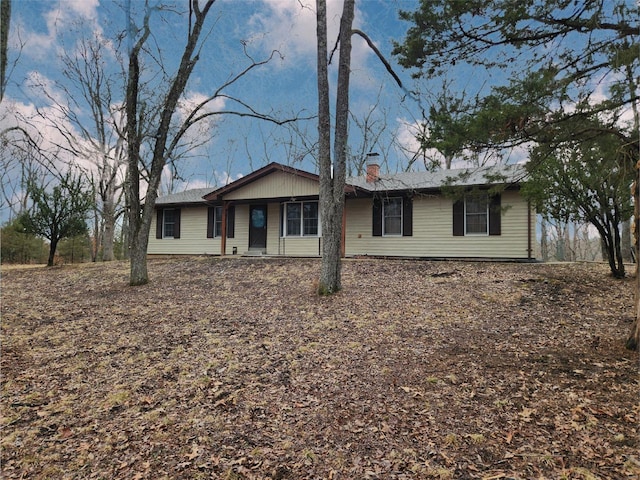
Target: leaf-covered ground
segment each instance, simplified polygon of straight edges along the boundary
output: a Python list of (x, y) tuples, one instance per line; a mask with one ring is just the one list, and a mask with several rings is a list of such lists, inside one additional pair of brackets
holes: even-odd
[(632, 320), (633, 279), (614, 281), (602, 265), (507, 264), (353, 259), (343, 263), (343, 292), (328, 298), (314, 295), (319, 260), (189, 258), (150, 260), (150, 285), (128, 287), (128, 265), (120, 262), (51, 268), (2, 269), (2, 474), (4, 478), (193, 479), (365, 479), (636, 478), (640, 473), (638, 454), (639, 389), (638, 358), (622, 346)]

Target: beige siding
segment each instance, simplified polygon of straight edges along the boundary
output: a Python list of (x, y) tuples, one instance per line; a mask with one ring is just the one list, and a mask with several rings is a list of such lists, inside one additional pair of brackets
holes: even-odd
[[(474, 236), (454, 237), (452, 233), (452, 200), (441, 196), (415, 197), (413, 205), (413, 237), (372, 237), (372, 199), (348, 199), (346, 207), (347, 222), (346, 235), (346, 255), (412, 256), (424, 257), (528, 258), (528, 242), (527, 203), (517, 192), (505, 192), (502, 197), (503, 214), (501, 236)], [(183, 207), (181, 211), (181, 239), (155, 239), (155, 215), (152, 223), (148, 254), (220, 254), (221, 238), (206, 239), (207, 207)], [(314, 237), (280, 237), (280, 203), (269, 203), (268, 208), (267, 253), (273, 255), (302, 256), (318, 256), (321, 239)], [(227, 239), (226, 255), (231, 255), (235, 246), (239, 255), (248, 251), (249, 223), (249, 204), (235, 206), (235, 238)]]
[(238, 255), (245, 253), (248, 249), (248, 234), (249, 212), (249, 205), (235, 205), (235, 215), (234, 238), (226, 238), (226, 255), (233, 255), (234, 246)]
[(318, 195), (319, 189), (319, 185), (317, 181), (283, 172), (274, 172), (226, 195), (224, 200), (243, 200), (275, 198), (307, 196), (312, 195)]
[(155, 239), (156, 225), (156, 215), (152, 221), (148, 250), (148, 254), (189, 254), (193, 255), (208, 254), (220, 254), (220, 238), (207, 238), (207, 207), (181, 207), (180, 230), (180, 239), (169, 238), (165, 239)]
[(280, 254), (290, 256), (320, 256), (321, 250), (321, 238), (317, 237), (285, 237), (280, 239)]
[[(295, 238), (291, 237), (285, 238), (280, 237), (280, 203), (269, 203), (267, 213), (267, 254), (272, 255), (305, 256), (318, 256), (318, 237), (306, 238)], [(248, 251), (249, 239), (249, 205), (237, 205), (235, 215), (235, 238), (231, 239), (227, 239), (227, 245), (226, 254), (232, 254), (234, 245), (236, 247), (238, 254), (243, 254)]]
[(425, 257), (467, 257), (490, 258), (528, 258), (528, 239), (527, 202), (516, 192), (504, 192), (502, 198), (502, 207), (506, 207), (502, 217), (501, 236), (471, 236), (453, 237), (452, 200), (442, 196), (423, 197), (415, 196), (413, 206), (413, 235), (409, 237), (372, 237), (372, 199), (347, 200), (346, 255), (352, 255), (418, 256)]

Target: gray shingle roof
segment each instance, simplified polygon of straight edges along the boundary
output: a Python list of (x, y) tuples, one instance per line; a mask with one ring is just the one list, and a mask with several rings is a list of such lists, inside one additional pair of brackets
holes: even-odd
[(182, 192), (159, 197), (156, 199), (156, 205), (176, 204), (195, 203), (205, 203), (203, 197), (207, 194), (215, 190), (214, 186), (213, 187), (201, 188), (193, 189)]
[[(390, 175), (382, 174), (376, 182), (366, 183), (366, 176), (350, 177), (346, 179), (346, 183), (370, 192), (440, 189), (446, 185), (459, 186), (475, 186), (491, 184), (505, 184), (518, 183), (523, 180), (526, 175), (526, 171), (523, 165), (500, 165), (473, 169), (463, 169), (441, 170), (434, 172), (406, 172)], [(208, 187), (189, 190), (160, 197), (156, 201), (156, 205), (191, 204), (204, 204), (204, 196), (216, 190), (214, 187)]]
[(381, 174), (376, 182), (366, 183), (366, 176), (352, 177), (347, 178), (346, 183), (370, 191), (388, 191), (434, 189), (438, 189), (447, 185), (454, 186), (475, 186), (491, 184), (504, 184), (519, 183), (526, 175), (526, 171), (523, 165), (500, 165), (488, 167), (442, 170), (431, 172), (406, 172), (389, 175)]

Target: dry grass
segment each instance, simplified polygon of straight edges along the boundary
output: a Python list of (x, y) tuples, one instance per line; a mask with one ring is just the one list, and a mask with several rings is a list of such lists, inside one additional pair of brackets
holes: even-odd
[(150, 261), (151, 284), (129, 288), (126, 263), (4, 270), (2, 274), (2, 473), (4, 478), (224, 478), (228, 479), (367, 478), (630, 478), (638, 474), (638, 358), (621, 345), (632, 321), (632, 280), (613, 281), (601, 265), (550, 265), (358, 260), (344, 262), (342, 292), (331, 297), (317, 297), (312, 289), (320, 268), (317, 260), (191, 258)]

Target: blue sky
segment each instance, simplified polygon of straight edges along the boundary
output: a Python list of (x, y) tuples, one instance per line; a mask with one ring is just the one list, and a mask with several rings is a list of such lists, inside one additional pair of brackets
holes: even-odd
[[(187, 102), (205, 98), (231, 76), (249, 65), (243, 48), (256, 60), (265, 59), (274, 49), (279, 52), (270, 63), (253, 71), (227, 91), (259, 111), (283, 119), (294, 115), (313, 116), (317, 111), (315, 12), (315, 0), (217, 0), (207, 22), (207, 36), (199, 63), (193, 73), (185, 95)], [(68, 101), (61, 87), (67, 82), (62, 75), (64, 54), (72, 55), (78, 50), (78, 38), (95, 34), (106, 44), (105, 64), (108, 71), (117, 73), (115, 58), (117, 34), (126, 29), (126, 16), (122, 6), (126, 0), (20, 0), (13, 2), (10, 37), (12, 70), (5, 98), (0, 108), (0, 128), (12, 125), (14, 112), (29, 117), (39, 108), (64, 124), (47, 95), (63, 103)], [(168, 171), (160, 193), (210, 186), (220, 186), (270, 162), (280, 162), (315, 172), (315, 162), (309, 152), (315, 141), (317, 128), (315, 120), (299, 122), (294, 129), (256, 120), (227, 116), (220, 116), (192, 131), (192, 138), (211, 139), (177, 162), (181, 178), (170, 184)], [(362, 158), (369, 151), (376, 151), (383, 170), (403, 170), (416, 149), (415, 124), (421, 120), (421, 105), (397, 85), (365, 42), (355, 35), (352, 59), (350, 147), (353, 157)], [(424, 101), (441, 87), (441, 80), (415, 85), (408, 72), (398, 66), (391, 55), (392, 40), (401, 41), (408, 25), (398, 19), (398, 9), (415, 10), (418, 0), (356, 0), (355, 26), (367, 34), (391, 63), (407, 89), (421, 88)], [(167, 12), (154, 16), (152, 44), (169, 72), (177, 65), (186, 37), (187, 16)], [(462, 68), (447, 79), (457, 88), (474, 92), (486, 83), (479, 71), (472, 74)], [(337, 36), (342, 0), (328, 0), (329, 38), (332, 47)], [(60, 133), (40, 121), (35, 127), (44, 139), (59, 139)], [(124, 88), (115, 84), (113, 103), (122, 102)], [(360, 124), (371, 125), (369, 140), (365, 145)], [(211, 108), (230, 109), (234, 106), (229, 101), (215, 103)], [(143, 0), (131, 0), (134, 15), (142, 9)], [(185, 13), (187, 1), (175, 1), (176, 10)], [(79, 106), (75, 113), (89, 122), (90, 116)], [(418, 161), (412, 169), (425, 169)], [(36, 81), (45, 89), (31, 88)], [(330, 85), (335, 94), (334, 77)]]

